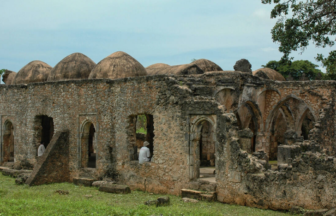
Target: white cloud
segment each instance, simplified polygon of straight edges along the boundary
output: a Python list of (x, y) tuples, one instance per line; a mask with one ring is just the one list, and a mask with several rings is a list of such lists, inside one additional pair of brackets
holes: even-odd
[(263, 19), (270, 18), (270, 11), (263, 8), (259, 9), (258, 9), (253, 12), (253, 16), (259, 18)]

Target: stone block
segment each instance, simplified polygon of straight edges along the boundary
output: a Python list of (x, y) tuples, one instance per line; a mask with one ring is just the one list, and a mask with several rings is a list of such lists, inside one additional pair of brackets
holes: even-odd
[(186, 189), (182, 189), (181, 192), (182, 198), (186, 198), (185, 197), (199, 200), (201, 197), (201, 192), (199, 191)]
[(126, 194), (131, 193), (131, 192), (130, 188), (126, 185), (109, 184), (105, 184), (99, 188), (99, 192), (100, 191), (111, 193), (122, 194)]
[(93, 182), (95, 181), (94, 179), (84, 178), (75, 178), (74, 177), (73, 182), (75, 185), (92, 186)]

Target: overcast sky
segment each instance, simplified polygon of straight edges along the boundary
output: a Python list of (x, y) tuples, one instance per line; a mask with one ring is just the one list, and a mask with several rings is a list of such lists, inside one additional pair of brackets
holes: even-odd
[[(253, 70), (257, 69), (271, 60), (279, 60), (282, 55), (278, 51), (278, 45), (273, 43), (270, 32), (276, 21), (270, 18), (270, 12), (273, 6), (261, 4), (261, 0), (163, 0), (98, 0), (94, 1), (76, 0), (0, 0), (0, 67), (17, 72), (30, 61), (41, 60), (53, 67), (66, 56), (75, 52), (81, 52), (97, 63), (108, 55), (117, 51), (125, 51), (146, 67), (155, 63), (166, 63), (172, 65), (190, 63), (193, 58), (197, 59), (205, 58), (215, 62), (225, 70), (232, 70), (236, 61), (242, 58), (246, 58), (251, 62)], [(295, 60), (306, 59), (318, 64), (314, 59), (317, 53), (328, 54), (331, 49), (316, 49), (312, 43), (302, 55), (294, 54)]]

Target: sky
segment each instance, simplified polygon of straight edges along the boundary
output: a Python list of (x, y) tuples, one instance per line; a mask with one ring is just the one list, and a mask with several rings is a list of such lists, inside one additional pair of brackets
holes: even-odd
[[(260, 0), (192, 0), (98, 0), (94, 1), (74, 0), (0, 0), (0, 69), (7, 69), (17, 72), (28, 63), (34, 60), (41, 60), (53, 67), (65, 57), (75, 52), (83, 53), (97, 63), (107, 56), (117, 51), (123, 51), (134, 57), (145, 67), (155, 63), (163, 63), (174, 65), (190, 63), (192, 59), (204, 58), (215, 62), (225, 70), (232, 70), (236, 61), (243, 58), (248, 59), (252, 65), (252, 70), (258, 69), (271, 60), (279, 60), (282, 55), (278, 50), (278, 45), (272, 41), (271, 30), (277, 20), (270, 18), (270, 13), (274, 5), (263, 5)], [(317, 48), (312, 44), (301, 54), (297, 52), (293, 53), (294, 60), (309, 60), (318, 65), (314, 58), (317, 53), (328, 54), (333, 48)]]

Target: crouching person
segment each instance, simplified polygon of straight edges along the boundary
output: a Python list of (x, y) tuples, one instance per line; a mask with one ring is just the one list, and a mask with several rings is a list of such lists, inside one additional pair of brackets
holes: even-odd
[(150, 155), (151, 157), (150, 151), (148, 147), (150, 145), (148, 141), (146, 141), (145, 140), (144, 145), (140, 150), (139, 155), (139, 164), (143, 164), (145, 162), (149, 162), (150, 160)]

